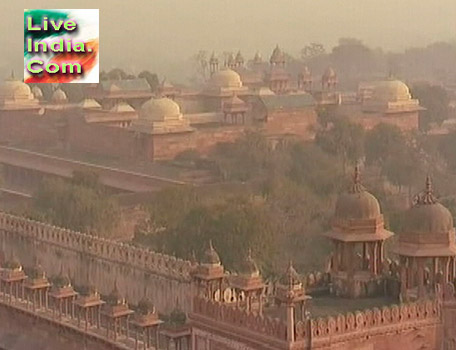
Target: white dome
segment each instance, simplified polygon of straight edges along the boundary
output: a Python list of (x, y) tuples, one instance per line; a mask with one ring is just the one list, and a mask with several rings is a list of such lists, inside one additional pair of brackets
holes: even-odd
[(140, 112), (140, 118), (149, 120), (154, 121), (162, 121), (176, 119), (181, 119), (182, 115), (181, 114), (179, 105), (172, 100), (168, 98), (151, 98), (142, 105)]
[(242, 87), (242, 82), (239, 74), (233, 70), (229, 69), (224, 69), (214, 73), (209, 81), (209, 85), (214, 88), (238, 88)]
[(0, 96), (5, 99), (33, 99), (33, 94), (32, 96), (31, 90), (29, 86), (23, 82), (18, 80), (6, 80), (4, 85), (0, 89)]
[(397, 80), (387, 80), (385, 81), (381, 81), (375, 84), (373, 95), (373, 100), (392, 102), (402, 101), (406, 101), (411, 99), (410, 91), (407, 85), (401, 81)]

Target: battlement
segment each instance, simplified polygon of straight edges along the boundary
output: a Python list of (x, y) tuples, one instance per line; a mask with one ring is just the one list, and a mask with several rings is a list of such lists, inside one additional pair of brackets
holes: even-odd
[(118, 263), (145, 270), (152, 273), (175, 279), (189, 281), (192, 268), (192, 264), (188, 261), (142, 248), (79, 232), (74, 231), (1, 212), (0, 213), (0, 230), (10, 234), (18, 235), (66, 249), (75, 251)]
[[(379, 308), (369, 309), (352, 313), (342, 314), (332, 317), (313, 319), (310, 321), (310, 325), (312, 340), (316, 342), (327, 341), (330, 337), (332, 343), (337, 342), (337, 338), (342, 339), (358, 338), (362, 335), (370, 336), (381, 335), (388, 331), (394, 330), (399, 331), (410, 329), (426, 324), (432, 325), (441, 322), (442, 310), (442, 304), (440, 298), (399, 305), (386, 306), (380, 309)], [(299, 333), (300, 328), (297, 324), (297, 339), (302, 339), (304, 335)]]
[[(336, 343), (340, 341), (368, 336), (383, 335), (391, 330), (402, 331), (416, 327), (440, 324), (442, 314), (442, 304), (440, 298), (435, 299), (399, 305), (386, 306), (381, 309), (377, 308), (322, 318), (298, 321), (295, 325), (293, 342), (307, 344), (311, 342), (316, 345), (327, 342)], [(262, 315), (244, 310), (229, 304), (224, 304), (201, 298), (195, 298), (193, 312), (197, 315), (193, 318), (203, 317), (226, 324), (228, 328), (236, 327), (240, 332), (252, 331), (263, 336), (267, 336), (277, 341), (287, 341), (287, 326), (283, 320)]]
[(279, 319), (266, 316), (234, 306), (231, 304), (225, 304), (199, 297), (195, 297), (193, 304), (193, 313), (197, 315), (212, 319), (217, 322), (224, 323), (231, 326), (239, 327), (239, 331), (245, 331), (252, 332), (271, 338), (275, 340), (286, 341), (287, 337), (287, 333), (286, 324)]

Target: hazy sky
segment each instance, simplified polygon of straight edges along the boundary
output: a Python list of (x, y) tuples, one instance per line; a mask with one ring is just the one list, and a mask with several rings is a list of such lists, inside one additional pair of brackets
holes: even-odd
[(247, 59), (259, 50), (266, 59), (277, 42), (287, 53), (296, 54), (309, 42), (320, 42), (330, 48), (342, 37), (357, 37), (370, 46), (394, 50), (400, 50), (410, 46), (423, 46), (433, 41), (456, 40), (456, 0), (157, 0), (0, 0), (0, 69), (13, 68), (18, 72), (22, 72), (23, 58), (23, 8), (100, 8), (100, 31), (101, 71), (118, 65), (128, 67), (133, 73), (145, 68), (173, 77), (178, 76), (180, 63), (201, 49), (220, 51), (236, 51), (240, 48)]

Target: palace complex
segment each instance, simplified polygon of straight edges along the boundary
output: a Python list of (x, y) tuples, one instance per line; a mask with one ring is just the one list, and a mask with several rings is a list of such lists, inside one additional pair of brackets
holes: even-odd
[(0, 290), (0, 347), (9, 350), (36, 348), (57, 349), (139, 349), (214, 350), (287, 350), (292, 349), (361, 350), (417, 349), (456, 350), (456, 238), (452, 215), (435, 197), (431, 178), (427, 178), (424, 190), (415, 197), (413, 205), (405, 214), (405, 223), (394, 240), (394, 233), (385, 229), (381, 206), (377, 199), (363, 187), (358, 167), (351, 187), (338, 198), (331, 228), (325, 235), (334, 245), (326, 270), (303, 275), (298, 273), (291, 262), (283, 264), (283, 274), (279, 279), (268, 280), (263, 277), (250, 251), (237, 271), (226, 271), (215, 247), (209, 242), (201, 261), (186, 261), (141, 248), (60, 228), (0, 212), (0, 245), (1, 249)]
[[(300, 274), (291, 262), (283, 261), (283, 274), (275, 278), (264, 278), (250, 250), (236, 271), (226, 271), (214, 245), (208, 241), (201, 261), (180, 259), (137, 246), (66, 229), (0, 212), (0, 349), (11, 350), (45, 349), (54, 350), (66, 349), (269, 350), (379, 350), (402, 349), (456, 350), (456, 236), (452, 214), (436, 198), (430, 176), (407, 212), (399, 233), (386, 229), (380, 202), (362, 184), (360, 169), (356, 167), (351, 186), (338, 197), (330, 227), (324, 235), (333, 247), (327, 266), (318, 272)], [(31, 87), (11, 76), (0, 89), (0, 160), (6, 182), (25, 187), (41, 180), (43, 174), (70, 178), (74, 171), (95, 171), (105, 186), (122, 191), (144, 193), (165, 185), (180, 185), (184, 182), (124, 168), (122, 162), (132, 161), (142, 165), (156, 165), (156, 161), (173, 159), (184, 151), (194, 150), (205, 156), (220, 142), (233, 141), (248, 131), (259, 131), (273, 143), (288, 139), (312, 140), (318, 127), (317, 111), (326, 108), (369, 129), (380, 123), (397, 125), (405, 132), (418, 129), (419, 112), (424, 109), (411, 95), (406, 83), (392, 79), (363, 83), (355, 94), (340, 90), (337, 72), (331, 66), (317, 76), (302, 64), (298, 72), (287, 65), (286, 56), (277, 45), (267, 62), (258, 54), (246, 63), (240, 52), (221, 61), (214, 53), (208, 61), (209, 76), (202, 86), (178, 87), (164, 81), (155, 92), (143, 78), (107, 81), (87, 85), (81, 103), (72, 103), (60, 88), (54, 89), (51, 100), (45, 101), (39, 86)], [(67, 154), (83, 154), (92, 159), (115, 159), (120, 165), (116, 168), (70, 158)]]
[(154, 93), (145, 79), (103, 81), (99, 84), (89, 84), (85, 89), (85, 99), (79, 103), (70, 103), (65, 93), (57, 87), (50, 101), (44, 101), (42, 92), (37, 84), (33, 89), (20, 81), (10, 77), (0, 89), (0, 144), (12, 147), (32, 148), (36, 151), (54, 150), (58, 149), (97, 156), (150, 162), (171, 159), (185, 150), (194, 149), (203, 155), (210, 151), (216, 143), (234, 140), (247, 131), (252, 130), (261, 132), (274, 141), (292, 137), (306, 140), (314, 138), (317, 122), (317, 110), (324, 107), (333, 109), (336, 115), (345, 116), (367, 128), (371, 128), (381, 122), (395, 124), (405, 131), (418, 129), (419, 101), (412, 99), (408, 87), (401, 81), (389, 79), (362, 86), (355, 99), (346, 98), (347, 92), (339, 91), (337, 73), (330, 67), (323, 72), (321, 76), (315, 76), (304, 64), (298, 73), (288, 68), (285, 55), (278, 46), (273, 51), (268, 62), (264, 62), (258, 54), (247, 64), (239, 51), (236, 56), (232, 55), (222, 64), (214, 54), (209, 61), (210, 75), (203, 86), (178, 88), (164, 81)]

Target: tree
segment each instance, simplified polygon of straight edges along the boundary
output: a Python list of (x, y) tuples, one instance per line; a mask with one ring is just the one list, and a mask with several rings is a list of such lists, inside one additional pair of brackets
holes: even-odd
[(305, 46), (301, 51), (301, 59), (305, 61), (310, 61), (308, 60), (314, 59), (325, 54), (326, 52), (325, 48), (324, 48), (323, 44), (317, 43), (309, 43), (311, 44)]
[(411, 147), (406, 147), (399, 150), (386, 159), (382, 168), (382, 172), (391, 183), (399, 187), (400, 192), (405, 185), (409, 188), (409, 194), (411, 195), (412, 188), (413, 186), (421, 183), (425, 173), (424, 166), (420, 153)]
[(93, 174), (83, 173), (75, 173), (73, 179), (67, 181), (59, 179), (45, 181), (34, 195), (33, 202), (32, 217), (51, 222), (52, 224), (83, 232), (92, 232), (102, 236), (109, 236), (116, 227), (119, 222), (120, 216), (120, 210), (116, 202), (110, 198)]
[(352, 123), (346, 119), (341, 118), (334, 120), (332, 127), (317, 132), (316, 139), (316, 143), (324, 150), (329, 153), (338, 157), (342, 160), (342, 164), (343, 172), (346, 173), (347, 164), (355, 164), (364, 154), (364, 130), (360, 125)]
[(426, 108), (426, 110), (420, 113), (420, 128), (423, 130), (428, 130), (432, 123), (439, 125), (450, 116), (450, 109), (449, 105), (450, 99), (448, 94), (443, 87), (426, 83), (422, 83), (413, 85), (411, 92), (414, 98), (417, 98), (422, 106)]
[(306, 145), (304, 144), (295, 144), (291, 151), (291, 166), (289, 174), (290, 178), (297, 183), (306, 186), (311, 189), (320, 196), (325, 196), (333, 193), (337, 193), (340, 189), (341, 183), (344, 177), (340, 170), (340, 161), (333, 156), (323, 151), (317, 146), (313, 144)]
[(271, 160), (271, 148), (263, 135), (253, 132), (247, 132), (244, 136), (238, 139), (234, 142), (220, 143), (216, 146), (215, 150), (211, 156), (215, 159), (216, 164), (224, 178), (232, 180), (246, 181), (263, 174)]
[(263, 271), (269, 271), (274, 257), (277, 252), (277, 240), (279, 234), (276, 229), (277, 224), (271, 216), (265, 203), (244, 195), (240, 195), (226, 200), (216, 205), (199, 205), (188, 211), (181, 222), (172, 230), (161, 233), (157, 238), (159, 243), (166, 252), (175, 254), (182, 257), (190, 257), (192, 252), (196, 252), (197, 257), (201, 258), (209, 240), (212, 240), (225, 266), (229, 269), (237, 270), (250, 247), (253, 251), (253, 255)]
[(380, 123), (371, 130), (367, 132), (366, 136), (365, 151), (367, 164), (371, 165), (376, 164), (381, 166), (385, 163), (387, 159), (401, 151), (405, 148), (408, 147), (406, 139), (399, 127), (390, 124)]
[(375, 70), (375, 64), (376, 64), (374, 52), (366, 46), (360, 40), (352, 38), (341, 38), (338, 45), (332, 49), (331, 60), (339, 71), (343, 73), (348, 77), (362, 76)]
[(197, 79), (204, 82), (207, 78), (208, 71), (209, 65), (208, 59), (208, 55), (207, 51), (203, 50), (201, 50), (193, 56), (192, 60), (194, 63), (196, 67)]
[(138, 74), (138, 78), (143, 78), (147, 81), (151, 88), (152, 93), (153, 92), (156, 92), (160, 84), (157, 74), (153, 73), (152, 73), (149, 71), (145, 70)]

